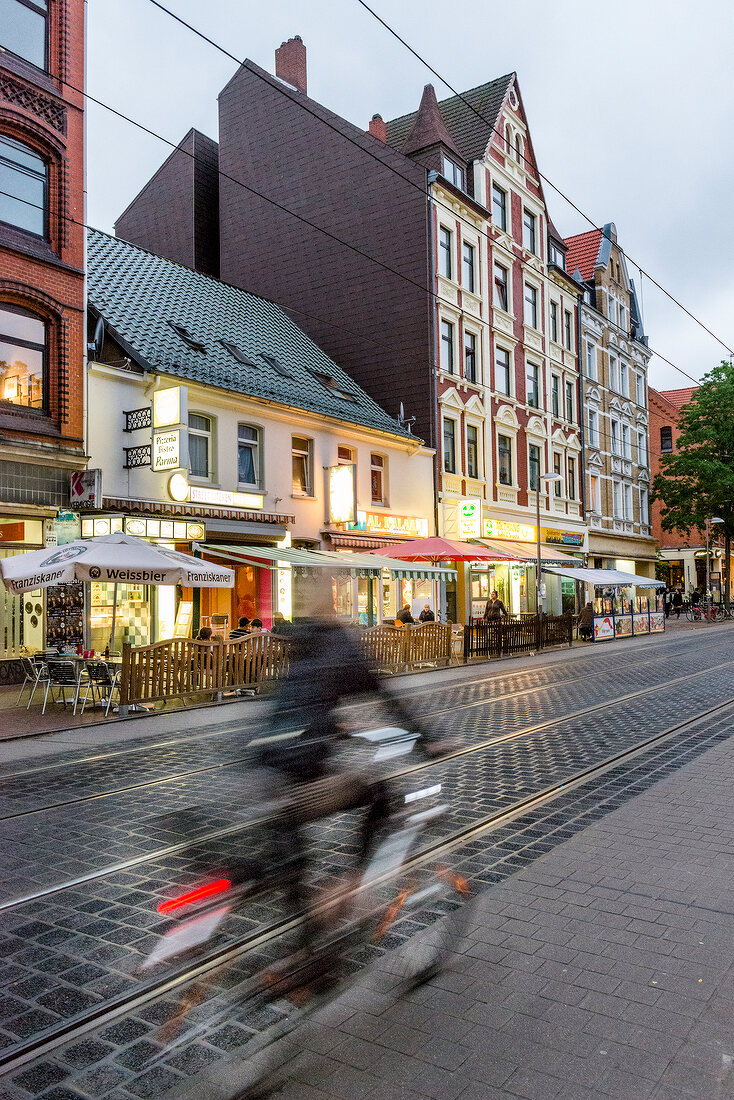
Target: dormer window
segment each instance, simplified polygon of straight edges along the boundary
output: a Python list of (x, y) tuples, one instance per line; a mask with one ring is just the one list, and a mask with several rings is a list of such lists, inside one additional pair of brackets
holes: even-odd
[(445, 178), (463, 191), (465, 189), (464, 180), (464, 169), (457, 163), (448, 157), (443, 155), (443, 163), (442, 172)]
[(293, 378), (292, 374), (276, 357), (266, 353), (260, 352), (259, 355), (262, 360), (274, 369), (277, 373), (286, 378)]
[(565, 256), (563, 252), (555, 243), (551, 241), (549, 247), (549, 258), (550, 262), (560, 269), (565, 270)]
[(314, 377), (331, 393), (335, 396), (347, 401), (353, 402), (355, 399), (354, 395), (342, 389), (334, 378), (322, 372), (312, 371)]
[(184, 326), (169, 321), (170, 326), (183, 342), (193, 350), (202, 353), (206, 353), (206, 345), (196, 340), (188, 331)]
[(220, 339), (219, 343), (223, 346), (228, 353), (240, 364), (253, 368), (258, 368), (259, 364), (251, 357), (244, 352), (236, 345), (226, 340)]

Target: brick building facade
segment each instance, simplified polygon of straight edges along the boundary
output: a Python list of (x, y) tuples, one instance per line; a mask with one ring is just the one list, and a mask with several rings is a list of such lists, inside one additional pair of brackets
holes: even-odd
[[(0, 198), (0, 530), (0, 554), (7, 555), (44, 544), (44, 521), (55, 517), (58, 508), (69, 504), (69, 474), (84, 467), (83, 381), (84, 339), (84, 120), (83, 109), (84, 55), (84, 0), (11, 0), (3, 6), (4, 21), (0, 28), (0, 159), (5, 183)], [(0, 596), (0, 657), (43, 642), (43, 598), (22, 602), (6, 593)]]

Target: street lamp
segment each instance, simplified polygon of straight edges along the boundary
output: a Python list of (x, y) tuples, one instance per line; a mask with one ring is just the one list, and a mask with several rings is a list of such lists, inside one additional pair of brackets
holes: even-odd
[(539, 479), (536, 475), (535, 491), (536, 495), (536, 548), (537, 552), (536, 573), (536, 613), (541, 619), (543, 613), (542, 608), (541, 585), (541, 540), (540, 517), (540, 487), (538, 483), (539, 480), (545, 482), (546, 486), (552, 482), (558, 482), (562, 480), (560, 474), (554, 472), (544, 474)]
[(709, 530), (710, 524), (721, 524), (725, 522), (722, 518), (713, 516), (714, 517), (707, 517), (705, 522), (706, 534), (706, 583), (705, 600), (708, 600), (709, 592), (709, 572), (710, 568), (709, 555)]

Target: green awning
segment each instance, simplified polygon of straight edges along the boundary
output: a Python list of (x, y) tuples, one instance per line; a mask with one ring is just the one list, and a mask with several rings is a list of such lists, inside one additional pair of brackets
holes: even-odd
[(277, 562), (287, 562), (298, 572), (306, 573), (314, 570), (327, 569), (349, 572), (350, 576), (379, 576), (384, 568), (397, 578), (419, 580), (452, 579), (456, 577), (456, 570), (443, 566), (434, 566), (427, 563), (400, 561), (369, 554), (261, 546), (228, 545), (203, 542), (201, 549), (225, 560), (238, 560), (256, 567), (263, 567), (263, 560), (273, 563), (268, 568), (277, 568)]

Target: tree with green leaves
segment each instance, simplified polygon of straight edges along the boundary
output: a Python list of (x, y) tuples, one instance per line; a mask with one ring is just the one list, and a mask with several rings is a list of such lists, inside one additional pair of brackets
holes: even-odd
[(663, 529), (669, 531), (677, 529), (686, 533), (696, 528), (705, 536), (706, 519), (715, 516), (725, 521), (710, 528), (713, 538), (723, 534), (725, 539), (725, 601), (729, 602), (729, 570), (731, 539), (734, 532), (734, 364), (723, 361), (704, 377), (700, 385), (694, 392), (690, 403), (681, 408), (679, 418), (679, 435), (674, 452), (660, 456), (661, 471), (654, 477), (652, 497), (662, 503), (661, 517)]

